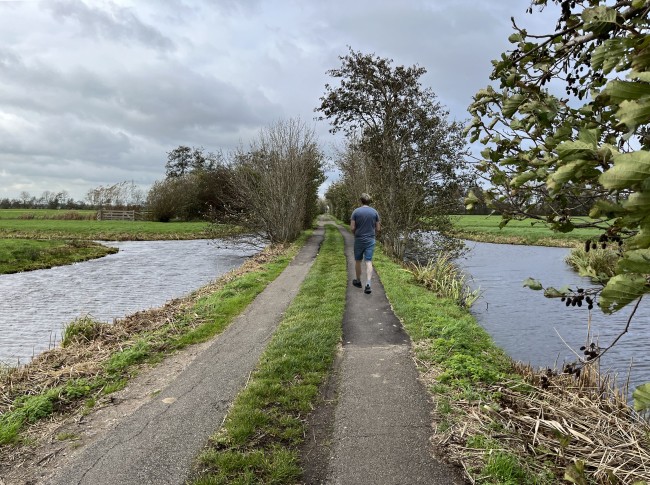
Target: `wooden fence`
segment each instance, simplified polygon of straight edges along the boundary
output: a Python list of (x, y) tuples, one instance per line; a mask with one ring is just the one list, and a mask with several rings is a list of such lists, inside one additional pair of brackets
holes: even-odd
[(128, 220), (132, 221), (151, 220), (151, 211), (120, 210), (110, 210), (102, 209), (97, 212), (97, 220)]

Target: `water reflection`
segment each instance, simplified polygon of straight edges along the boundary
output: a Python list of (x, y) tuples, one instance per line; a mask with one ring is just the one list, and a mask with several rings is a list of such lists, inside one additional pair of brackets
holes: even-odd
[(88, 314), (102, 321), (109, 321), (140, 310), (160, 306), (170, 299), (187, 294), (241, 264), (244, 258), (254, 253), (254, 249), (228, 246), (218, 246), (207, 240), (187, 241), (133, 241), (104, 243), (121, 249), (118, 253), (100, 259), (50, 269), (0, 276), (0, 361), (13, 365), (19, 360), (24, 363), (59, 340), (62, 328), (73, 319)]
[[(588, 318), (587, 307), (567, 307), (557, 299), (544, 298), (541, 291), (533, 291), (521, 285), (528, 276), (539, 280), (546, 286), (591, 286), (588, 279), (580, 277), (564, 263), (564, 257), (569, 253), (569, 249), (467, 242), (471, 251), (460, 263), (473, 278), (473, 288), (480, 287), (483, 297), (476, 302), (472, 310), (480, 324), (491, 334), (496, 343), (515, 359), (541, 367), (559, 365), (574, 360), (575, 356), (566, 344), (577, 350), (585, 342)], [(633, 365), (630, 381), (630, 388), (650, 380), (650, 329), (648, 325), (650, 310), (649, 301), (639, 307), (629, 331), (602, 360), (602, 369), (617, 373), (620, 379), (626, 380), (631, 361)], [(611, 316), (606, 316), (596, 308), (592, 313), (592, 332), (600, 341), (602, 347), (607, 346), (625, 327), (632, 307)]]

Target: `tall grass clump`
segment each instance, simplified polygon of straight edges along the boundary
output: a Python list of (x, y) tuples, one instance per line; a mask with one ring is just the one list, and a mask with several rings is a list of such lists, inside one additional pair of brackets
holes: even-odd
[(589, 277), (592, 281), (597, 282), (604, 283), (615, 274), (616, 266), (620, 258), (619, 251), (608, 248), (599, 248), (587, 250), (583, 247), (575, 247), (564, 260), (567, 264), (582, 276)]
[(104, 323), (95, 320), (89, 316), (83, 316), (69, 323), (64, 329), (62, 337), (62, 346), (67, 347), (74, 343), (80, 343), (91, 342), (100, 336), (105, 325)]
[(473, 290), (469, 287), (466, 276), (456, 264), (452, 261), (450, 256), (446, 254), (442, 254), (429, 261), (425, 266), (419, 263), (411, 263), (409, 270), (413, 275), (417, 283), (425, 287), (434, 293), (439, 297), (453, 300), (460, 306), (464, 308), (469, 308), (480, 297), (480, 289)]

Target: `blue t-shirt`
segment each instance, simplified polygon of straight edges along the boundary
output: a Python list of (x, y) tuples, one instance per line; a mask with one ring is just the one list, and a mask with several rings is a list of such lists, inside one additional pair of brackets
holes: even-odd
[(380, 220), (378, 212), (374, 208), (367, 206), (363, 206), (354, 210), (351, 216), (351, 221), (355, 221), (355, 238), (370, 240), (375, 238), (375, 231), (376, 223)]

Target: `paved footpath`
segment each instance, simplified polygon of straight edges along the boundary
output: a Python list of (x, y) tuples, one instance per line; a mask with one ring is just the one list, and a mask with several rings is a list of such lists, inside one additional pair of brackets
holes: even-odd
[(386, 485), (399, 484), (409, 485), (414, 484), (445, 485), (465, 483), (459, 471), (433, 457), (430, 439), (432, 432), (432, 404), (427, 392), (418, 378), (418, 372), (411, 356), (410, 340), (391, 308), (377, 274), (373, 276), (372, 293), (368, 295), (350, 284), (354, 275), (354, 262), (352, 253), (353, 237), (348, 231), (341, 231), (345, 239), (349, 281), (346, 310), (343, 325), (343, 356), (339, 371), (339, 385), (329, 463), (324, 483), (340, 485), (347, 484)]
[(182, 484), (186, 482), (193, 461), (206, 444), (208, 439), (221, 425), (232, 401), (244, 386), (288, 306), (297, 293), (317, 254), (323, 235), (322, 226), (314, 234), (283, 273), (267, 287), (241, 315), (164, 390), (100, 439), (90, 444), (74, 456), (45, 483), (71, 485), (75, 484), (108, 485)]

